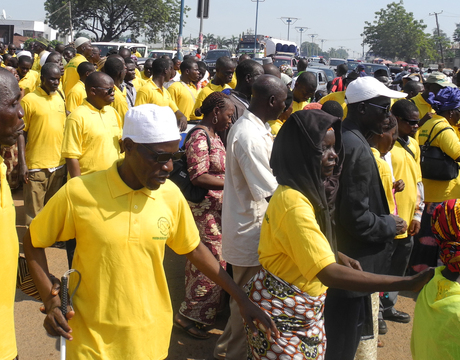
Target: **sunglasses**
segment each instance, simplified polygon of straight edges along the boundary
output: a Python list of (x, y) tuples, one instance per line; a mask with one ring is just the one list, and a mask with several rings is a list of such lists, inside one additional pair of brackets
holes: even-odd
[(385, 110), (384, 112), (385, 114), (389, 114), (390, 113), (391, 105), (392, 104), (387, 105), (386, 107), (375, 104), (369, 102), (369, 103), (366, 104), (376, 107), (377, 108), (379, 108)]
[(410, 120), (402, 118), (400, 118), (401, 120), (406, 122), (407, 123), (411, 126), (415, 126), (419, 124), (419, 120)]
[(146, 149), (150, 152), (154, 154), (152, 157), (152, 159), (160, 164), (167, 164), (171, 158), (173, 162), (182, 159), (182, 158), (186, 151), (180, 150), (174, 153), (166, 153), (168, 152), (162, 153), (158, 153), (151, 149), (140, 143), (136, 143)]
[(114, 89), (113, 87), (109, 88), (99, 87), (94, 87), (98, 89), (106, 90), (106, 95), (112, 95), (114, 93)]

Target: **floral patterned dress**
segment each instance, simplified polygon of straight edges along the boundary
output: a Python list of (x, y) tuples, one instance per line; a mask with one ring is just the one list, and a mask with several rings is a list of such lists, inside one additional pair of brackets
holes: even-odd
[[(220, 302), (222, 289), (209, 279), (187, 260), (185, 268), (185, 298), (179, 310), (180, 314), (194, 321), (207, 325), (213, 325)], [(194, 132), (185, 144), (189, 175), (192, 180), (204, 174), (209, 174), (224, 180), (226, 154), (224, 146), (218, 135), (214, 138), (210, 137), (211, 145), (209, 150), (205, 130), (199, 130)], [(209, 190), (204, 200), (199, 203), (189, 202), (202, 242), (212, 253), (223, 268), (227, 268), (222, 256), (221, 211), (222, 210), (223, 190)]]

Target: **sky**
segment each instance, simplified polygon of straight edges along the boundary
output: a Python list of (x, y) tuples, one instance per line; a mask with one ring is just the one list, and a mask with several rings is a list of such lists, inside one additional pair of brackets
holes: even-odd
[[(289, 40), (300, 43), (300, 35), (294, 27), (305, 27), (310, 28), (303, 32), (302, 41), (311, 41), (311, 34), (316, 34), (313, 38), (315, 43), (323, 47), (324, 52), (332, 47), (336, 49), (342, 47), (348, 51), (350, 57), (357, 57), (362, 54), (362, 39), (360, 35), (363, 31), (366, 21), (370, 22), (374, 20), (375, 13), (392, 1), (386, 0), (362, 1), (351, 1), (347, 2), (335, 0), (320, 1), (278, 0), (259, 1), (258, 26), (257, 33), (287, 40), (289, 27), (282, 22), (281, 17), (299, 18), (290, 27)], [(256, 9), (256, 0), (210, 0), (209, 19), (205, 19), (203, 23), (203, 33), (226, 37), (237, 36), (243, 32), (255, 29)], [(460, 10), (457, 6), (451, 9), (455, 2), (444, 0), (431, 1), (425, 0), (405, 0), (404, 5), (408, 12), (413, 12), (415, 19), (422, 20), (427, 25), (426, 32), (431, 32), (436, 26), (435, 17), (428, 14), (443, 11), (438, 17), (440, 27), (450, 38), (455, 28), (455, 24), (460, 22)], [(43, 21), (45, 17), (44, 0), (23, 0), (20, 7), (14, 1), (4, 2), (0, 7), (6, 11), (7, 18), (18, 20), (36, 20)], [(196, 17), (197, 0), (185, 0), (185, 5), (191, 8), (185, 20), (184, 37), (198, 37), (200, 24), (200, 20)], [(369, 47), (365, 46), (365, 52)]]

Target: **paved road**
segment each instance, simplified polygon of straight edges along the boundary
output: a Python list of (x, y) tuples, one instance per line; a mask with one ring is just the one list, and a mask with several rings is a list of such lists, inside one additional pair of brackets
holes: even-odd
[[(20, 360), (59, 360), (58, 344), (55, 338), (47, 336), (42, 324), (44, 315), (39, 312), (40, 303), (18, 291), (16, 295), (15, 314), (17, 341)], [(227, 308), (218, 318), (215, 329), (211, 330), (211, 337), (207, 340), (199, 340), (189, 337), (179, 329), (173, 328), (168, 360), (213, 360), (213, 347), (224, 327), (228, 312)], [(388, 322), (389, 332), (383, 338), (385, 347), (378, 350), (378, 358), (384, 360), (400, 360), (411, 359), (410, 352), (410, 333), (412, 324), (397, 324)], [(185, 257), (177, 255), (167, 247), (164, 264), (168, 280), (174, 310), (178, 309), (184, 295), (184, 271)], [(66, 250), (51, 248), (46, 250), (51, 273), (60, 277), (67, 269)], [(22, 192), (13, 193), (17, 210), (17, 228), (22, 251), (22, 240), (25, 230), (23, 209)], [(412, 316), (415, 303), (411, 296), (401, 297), (397, 308), (410, 313)], [(163, 331), (159, 328), (152, 330), (152, 337), (156, 331)]]

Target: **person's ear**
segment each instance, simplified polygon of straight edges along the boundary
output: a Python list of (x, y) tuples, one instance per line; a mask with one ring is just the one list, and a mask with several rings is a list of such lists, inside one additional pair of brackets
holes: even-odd
[(364, 102), (363, 102), (359, 104), (358, 107), (358, 111), (359, 113), (364, 115), (366, 113), (365, 108), (366, 110), (366, 106)]
[(125, 138), (127, 139), (121, 140), (120, 147), (127, 155), (131, 154), (134, 149), (134, 142), (129, 138)]
[(274, 107), (273, 106), (276, 100), (275, 97), (275, 95), (271, 95), (269, 99), (269, 102), (270, 106)]

